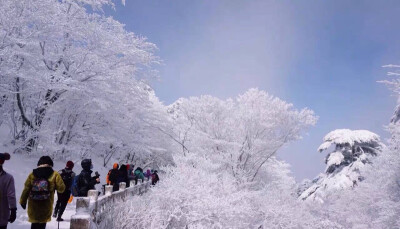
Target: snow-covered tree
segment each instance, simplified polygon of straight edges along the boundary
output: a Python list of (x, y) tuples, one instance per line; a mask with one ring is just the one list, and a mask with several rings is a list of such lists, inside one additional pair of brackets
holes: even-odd
[(257, 179), (265, 163), (272, 158), (281, 147), (290, 142), (299, 139), (303, 131), (316, 122), (316, 118), (311, 110), (305, 109), (299, 111), (294, 109), (292, 105), (257, 89), (251, 89), (234, 99), (221, 100), (212, 96), (193, 97), (186, 99), (180, 99), (175, 103), (169, 106), (169, 112), (173, 117), (175, 125), (176, 140), (182, 145), (183, 153), (192, 152), (211, 159), (220, 165), (220, 169), (228, 171), (240, 182), (251, 182)]
[[(158, 128), (166, 129), (168, 125), (166, 110), (157, 99), (152, 90), (144, 81), (153, 75), (152, 65), (158, 63), (158, 58), (154, 55), (155, 45), (143, 38), (125, 30), (124, 25), (102, 13), (101, 8), (104, 4), (113, 5), (112, 0), (73, 0), (65, 1), (43, 0), (0, 1), (0, 69), (0, 113), (3, 124), (10, 127), (12, 140), (20, 151), (25, 152), (52, 154), (61, 157), (68, 157), (97, 155), (103, 157), (105, 162), (111, 156), (122, 161), (127, 160), (150, 163), (156, 158), (170, 161), (165, 153), (169, 144), (165, 135)], [(89, 6), (95, 10), (89, 11)]]
[(365, 166), (371, 163), (371, 158), (378, 155), (382, 150), (384, 146), (380, 141), (380, 137), (372, 132), (365, 130), (359, 130), (339, 129), (329, 133), (324, 137), (324, 141), (317, 151), (322, 152), (328, 149), (333, 145), (333, 151), (328, 154), (325, 162), (327, 166), (324, 174), (320, 174), (318, 178), (314, 180), (311, 186), (301, 194), (300, 198), (304, 200), (307, 199), (317, 200), (323, 202), (326, 196), (334, 192), (356, 186), (361, 181), (364, 179), (362, 172), (363, 172)]
[(270, 228), (276, 227), (287, 228), (309, 227), (313, 225), (322, 228), (335, 228), (331, 222), (321, 220), (306, 210), (293, 211), (293, 209), (305, 209), (294, 195), (295, 181), (290, 175), (289, 165), (275, 158), (276, 152), (284, 145), (299, 138), (307, 128), (315, 123), (316, 118), (310, 109), (296, 110), (293, 106), (258, 89), (251, 89), (233, 99), (222, 100), (211, 96), (192, 97), (187, 99), (181, 98), (167, 108), (171, 116), (174, 128), (170, 137), (174, 139), (177, 152), (173, 155), (176, 166), (163, 168), (162, 181), (147, 194), (149, 198), (133, 198), (129, 204), (135, 208), (126, 207), (121, 209), (115, 219), (127, 227), (142, 228)]
[[(359, 183), (356, 188), (344, 190), (340, 192), (332, 193), (329, 197), (325, 199), (325, 203), (321, 205), (313, 205), (312, 208), (320, 213), (322, 217), (331, 219), (341, 224), (345, 228), (400, 228), (400, 221), (398, 216), (400, 215), (400, 186), (399, 182), (400, 176), (400, 157), (399, 150), (400, 142), (399, 105), (399, 101), (387, 129), (392, 134), (387, 147), (383, 148), (382, 152), (377, 155), (368, 169), (363, 171), (364, 181)], [(391, 69), (390, 75), (391, 79), (384, 81), (397, 96), (399, 96), (400, 88), (399, 71), (397, 70), (400, 66), (396, 65), (388, 65)]]

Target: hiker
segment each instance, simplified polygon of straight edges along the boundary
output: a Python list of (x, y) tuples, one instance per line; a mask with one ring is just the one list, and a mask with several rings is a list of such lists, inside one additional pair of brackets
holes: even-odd
[(79, 175), (73, 180), (75, 181), (76, 179), (76, 186), (75, 188), (73, 184), (72, 191), (72, 192), (76, 192), (73, 190), (77, 189), (77, 196), (80, 197), (87, 197), (89, 189), (90, 190), (95, 189), (95, 185), (101, 182), (100, 181), (100, 180), (98, 172), (96, 172), (94, 177), (91, 176), (92, 172), (93, 165), (91, 159), (83, 159), (81, 163), (82, 169), (83, 169)]
[(129, 185), (131, 181), (134, 181), (134, 172), (133, 168), (134, 170), (134, 165), (132, 164), (127, 164), (128, 175)]
[(126, 187), (129, 187), (128, 173), (126, 165), (122, 164), (119, 170), (118, 179), (118, 185), (119, 187), (119, 183), (124, 182), (126, 183)]
[(57, 218), (57, 221), (63, 221), (62, 216), (68, 203), (68, 201), (71, 195), (71, 188), (72, 182), (75, 176), (75, 174), (72, 170), (74, 166), (74, 164), (72, 161), (68, 161), (65, 168), (59, 171), (59, 173), (66, 187), (65, 191), (62, 193), (57, 193), (58, 198), (56, 204), (53, 215), (54, 218)]
[(6, 229), (8, 222), (13, 223), (16, 218), (16, 210), (17, 212), (16, 202), (15, 189), (14, 180), (13, 176), (7, 173), (3, 169), (3, 165), (5, 161), (10, 159), (10, 154), (6, 153), (0, 153), (0, 229)]
[(152, 175), (151, 171), (149, 170), (151, 169), (147, 169), (146, 173), (143, 175), (148, 179), (146, 180), (150, 180), (150, 179)]
[(155, 170), (152, 175), (152, 185), (155, 185), (159, 180), (158, 172), (159, 171)]
[(51, 217), (52, 213), (54, 198), (54, 192), (56, 191), (62, 194), (65, 190), (65, 186), (60, 174), (52, 169), (53, 165), (52, 159), (48, 156), (42, 156), (39, 160), (37, 164), (38, 167), (30, 174), (26, 180), (22, 194), (21, 193), (20, 204), (23, 209), (25, 209), (28, 201), (28, 212), (29, 222), (31, 222), (31, 229), (45, 229), (47, 222), (51, 221)]
[(137, 167), (134, 173), (135, 186), (136, 185), (137, 185), (139, 179), (141, 179), (143, 183), (144, 179), (143, 169), (139, 167)]
[(106, 181), (107, 185), (113, 185), (113, 192), (118, 191), (119, 189), (118, 179), (119, 173), (118, 169), (119, 167), (118, 163), (114, 163), (113, 165), (113, 169), (109, 170), (108, 175), (107, 173)]

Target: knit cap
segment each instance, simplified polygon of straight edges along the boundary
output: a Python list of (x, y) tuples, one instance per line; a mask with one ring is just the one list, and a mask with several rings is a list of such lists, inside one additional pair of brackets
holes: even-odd
[(5, 160), (9, 160), (10, 158), (10, 154), (8, 153), (0, 153), (0, 165), (4, 164)]

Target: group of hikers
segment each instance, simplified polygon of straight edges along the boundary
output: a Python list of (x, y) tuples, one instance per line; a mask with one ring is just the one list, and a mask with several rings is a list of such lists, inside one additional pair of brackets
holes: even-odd
[[(37, 163), (37, 167), (29, 175), (25, 182), (19, 203), (24, 210), (28, 206), (28, 217), (31, 224), (31, 229), (46, 229), (46, 223), (51, 221), (54, 199), (54, 193), (57, 191), (58, 198), (54, 209), (53, 216), (58, 222), (63, 221), (62, 216), (68, 203), (72, 200), (73, 196), (80, 197), (86, 197), (89, 190), (95, 189), (95, 185), (100, 183), (100, 176), (97, 171), (93, 177), (93, 165), (91, 159), (85, 159), (81, 161), (82, 172), (78, 175), (73, 172), (74, 164), (71, 160), (67, 162), (65, 168), (57, 172), (53, 170), (54, 163), (49, 156), (42, 156)], [(16, 210), (17, 212), (14, 180), (13, 176), (3, 170), (3, 165), (5, 161), (10, 159), (10, 154), (6, 153), (0, 153), (0, 229), (6, 229), (8, 223), (13, 223), (16, 218)], [(144, 174), (142, 168), (138, 167), (134, 170), (134, 165), (118, 165), (116, 162), (108, 173), (106, 179), (106, 185), (113, 185), (113, 191), (118, 191), (120, 182), (125, 182), (128, 188), (131, 181), (137, 183), (139, 179), (143, 181), (147, 178), (154, 186), (159, 180), (157, 169), (153, 171), (149, 169)]]
[(113, 164), (113, 169), (109, 170), (109, 171), (106, 178), (106, 184), (108, 185), (112, 185), (113, 187), (113, 191), (118, 191), (119, 189), (119, 185), (122, 181), (126, 183), (126, 187), (130, 186), (131, 181), (135, 181), (135, 186), (138, 182), (138, 180), (142, 180), (142, 183), (145, 179), (152, 181), (152, 185), (155, 185), (159, 180), (159, 178), (157, 170), (154, 171), (149, 169), (144, 174), (142, 167), (137, 167), (134, 171), (134, 165), (132, 164), (126, 164), (128, 165), (122, 164), (120, 167), (117, 162)]

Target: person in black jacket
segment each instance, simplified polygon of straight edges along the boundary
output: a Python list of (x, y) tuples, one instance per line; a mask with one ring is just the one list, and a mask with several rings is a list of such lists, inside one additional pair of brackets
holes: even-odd
[(59, 171), (59, 173), (61, 176), (66, 187), (65, 191), (62, 193), (57, 193), (58, 198), (56, 204), (54, 211), (53, 216), (55, 219), (57, 216), (57, 221), (63, 221), (62, 216), (68, 203), (71, 193), (71, 188), (72, 182), (75, 176), (75, 174), (72, 170), (74, 166), (74, 164), (72, 161), (68, 161), (65, 168)]
[(118, 180), (119, 176), (119, 167), (118, 163), (114, 163), (113, 165), (113, 169), (109, 170), (108, 175), (107, 173), (106, 181), (107, 185), (112, 185), (113, 187), (113, 192), (118, 191), (119, 189), (119, 184)]
[(120, 167), (118, 177), (118, 186), (119, 184), (119, 183), (124, 182), (126, 183), (126, 187), (130, 187), (129, 186), (128, 171), (126, 165), (122, 164)]
[(78, 192), (78, 196), (81, 197), (86, 197), (88, 193), (89, 190), (94, 189), (96, 184), (100, 183), (100, 180), (99, 175), (95, 174), (97, 175), (93, 177), (91, 175), (93, 171), (91, 170), (93, 167), (91, 160), (92, 159), (86, 159), (82, 160), (81, 165), (83, 169), (79, 175), (78, 182), (77, 180)]

